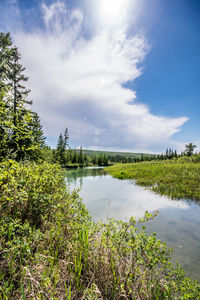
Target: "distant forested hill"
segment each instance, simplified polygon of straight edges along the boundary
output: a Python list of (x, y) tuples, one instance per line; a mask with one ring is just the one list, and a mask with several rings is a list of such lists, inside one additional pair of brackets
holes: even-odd
[[(97, 155), (95, 156), (101, 155), (105, 155), (109, 157), (110, 156), (114, 157), (119, 156), (125, 157), (140, 158), (142, 155), (142, 153), (138, 153), (124, 152), (120, 152), (104, 151), (88, 150), (84, 150), (83, 148), (83, 154), (85, 154), (89, 156), (92, 156)], [(153, 156), (153, 154), (145, 154), (145, 156)], [(77, 151), (79, 151), (78, 149)]]

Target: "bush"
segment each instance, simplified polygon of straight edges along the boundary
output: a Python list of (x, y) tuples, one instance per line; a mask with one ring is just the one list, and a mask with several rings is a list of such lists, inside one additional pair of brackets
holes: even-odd
[(0, 183), (1, 188), (0, 193), (0, 213), (2, 217), (8, 216), (14, 218), (20, 219), (23, 224), (26, 220), (36, 227), (40, 226), (44, 219), (51, 219), (59, 205), (65, 197), (68, 197), (63, 181), (63, 175), (58, 165), (52, 165), (45, 162), (41, 164), (31, 163), (29, 162), (20, 164), (15, 161), (10, 160), (1, 164)]

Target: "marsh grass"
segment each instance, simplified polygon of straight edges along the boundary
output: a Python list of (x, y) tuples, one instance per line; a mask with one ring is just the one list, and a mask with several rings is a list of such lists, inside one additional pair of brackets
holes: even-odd
[(188, 157), (175, 160), (164, 161), (150, 162), (146, 162), (130, 164), (117, 164), (107, 168), (105, 170), (115, 177), (121, 179), (134, 179), (138, 185), (145, 186), (150, 188), (154, 191), (162, 195), (165, 195), (173, 199), (182, 199), (180, 198), (190, 199), (194, 200), (198, 202), (200, 199), (200, 168), (199, 155), (193, 157), (193, 159)]
[[(169, 261), (172, 253), (161, 240), (157, 239), (155, 234), (147, 235), (144, 225), (141, 230), (137, 228), (136, 221), (132, 218), (127, 222), (108, 219), (107, 223), (92, 223), (90, 216), (79, 198), (77, 192), (70, 193), (66, 188), (62, 171), (56, 165), (42, 164), (19, 164), (9, 160), (1, 165), (0, 185), (0, 211), (1, 215), (0, 226), (0, 299), (93, 299), (200, 299), (200, 287), (199, 283), (186, 278), (183, 271), (179, 266), (175, 270)], [(155, 216), (146, 213), (139, 223), (144, 223)]]

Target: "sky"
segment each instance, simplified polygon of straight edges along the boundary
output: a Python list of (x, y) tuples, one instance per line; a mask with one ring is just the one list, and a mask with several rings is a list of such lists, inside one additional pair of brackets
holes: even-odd
[(59, 134), (68, 128), (70, 137), (69, 143), (72, 148), (82, 146), (87, 149), (155, 153), (162, 153), (168, 148), (173, 148), (179, 152), (185, 149), (185, 144), (192, 142), (197, 145), (197, 151), (200, 151), (200, 33), (200, 0), (53, 0), (0, 0), (0, 31), (11, 32), (13, 43), (18, 46), (21, 54), (21, 62), (26, 69), (25, 74), (29, 76), (28, 86), (31, 90), (29, 97), (33, 102), (33, 109), (37, 111), (40, 116), (48, 145), (55, 148)]

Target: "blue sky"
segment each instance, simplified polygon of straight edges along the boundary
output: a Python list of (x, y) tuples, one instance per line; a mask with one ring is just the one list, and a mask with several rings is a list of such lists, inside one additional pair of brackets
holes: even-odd
[(131, 0), (98, 0), (50, 1), (0, 0), (0, 30), (5, 32), (10, 31), (14, 41), (19, 47), (29, 80), (28, 84), (32, 91), (30, 97), (34, 102), (34, 108), (40, 115), (48, 142), (51, 146), (55, 146), (59, 133), (68, 127), (70, 135), (70, 143), (72, 147), (82, 145), (86, 148), (143, 152), (163, 152), (167, 147), (171, 147), (179, 151), (183, 150), (186, 143), (193, 142), (200, 146), (200, 121), (199, 117), (200, 101), (200, 1), (196, 0)]

